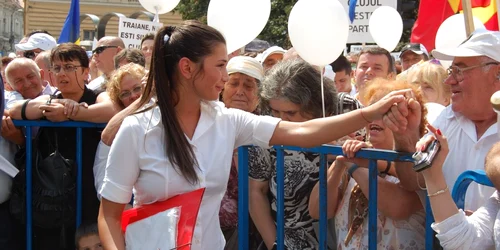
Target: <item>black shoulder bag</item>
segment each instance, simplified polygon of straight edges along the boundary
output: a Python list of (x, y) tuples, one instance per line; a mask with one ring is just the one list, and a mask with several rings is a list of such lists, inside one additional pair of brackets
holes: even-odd
[[(54, 229), (61, 228), (61, 239), (66, 239), (64, 234), (66, 226), (70, 227), (74, 227), (76, 218), (76, 165), (73, 160), (66, 159), (58, 150), (57, 136), (53, 129), (45, 129), (41, 128), (34, 141), (32, 152), (32, 210), (33, 226), (41, 228)], [(14, 179), (10, 207), (12, 216), (22, 224), (26, 224), (26, 157), (25, 150), (20, 150), (16, 155), (16, 163), (20, 171)], [(51, 152), (45, 157), (42, 152)], [(63, 240), (60, 241), (62, 245), (66, 245)]]

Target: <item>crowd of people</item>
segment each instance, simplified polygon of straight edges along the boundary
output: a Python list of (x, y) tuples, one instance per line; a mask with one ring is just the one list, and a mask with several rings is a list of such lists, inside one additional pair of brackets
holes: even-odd
[[(428, 52), (423, 45), (410, 43), (403, 48), (399, 64), (383, 47), (365, 48), (360, 53), (341, 56), (323, 70), (303, 60), (294, 48), (285, 49), (259, 41), (248, 44), (244, 53), (227, 51), (225, 39), (217, 30), (195, 21), (187, 21), (177, 27), (165, 26), (156, 33), (144, 36), (140, 49), (127, 49), (121, 38), (108, 36), (100, 39), (92, 53), (73, 43), (58, 44), (46, 31), (37, 31), (27, 35), (17, 46), (17, 58), (3, 57), (1, 67), (5, 109), (1, 125), (0, 156), (21, 170), (14, 178), (1, 171), (0, 196), (0, 248), (23, 249), (25, 245), (24, 195), (26, 186), (23, 169), (26, 140), (33, 140), (34, 153), (33, 166), (42, 170), (45, 163), (66, 169), (64, 176), (47, 179), (44, 174), (34, 175), (33, 249), (125, 249), (125, 240), (121, 228), (121, 214), (127, 209), (157, 202), (200, 188), (205, 188), (194, 231), (191, 249), (238, 249), (238, 168), (249, 167), (250, 249), (272, 249), (276, 247), (277, 180), (275, 144), (309, 147), (327, 144), (342, 146), (344, 156), (328, 156), (327, 190), (328, 249), (368, 249), (368, 161), (356, 158), (356, 152), (363, 148), (410, 152), (423, 151), (434, 139), (439, 141), (440, 149), (431, 167), (415, 173), (412, 163), (379, 161), (377, 234), (377, 249), (425, 249), (425, 202), (428, 195), (435, 221), (432, 227), (443, 249), (500, 249), (500, 197), (500, 147), (495, 114), (489, 101), (492, 94), (500, 90), (500, 32), (477, 31), (457, 48)], [(320, 154), (285, 150), (284, 229), (286, 249), (318, 249), (319, 187)], [(76, 128), (58, 127), (32, 128), (33, 138), (26, 138), (26, 129), (15, 126), (13, 120), (82, 121), (107, 124), (105, 129), (83, 128), (82, 175), (82, 225), (75, 230), (74, 186), (76, 151)], [(450, 190), (461, 172), (484, 168), (495, 188), (473, 185), (467, 193), (464, 211), (459, 210), (451, 198)], [(248, 166), (238, 166), (237, 147), (251, 144)], [(453, 61), (447, 70), (439, 60)]]

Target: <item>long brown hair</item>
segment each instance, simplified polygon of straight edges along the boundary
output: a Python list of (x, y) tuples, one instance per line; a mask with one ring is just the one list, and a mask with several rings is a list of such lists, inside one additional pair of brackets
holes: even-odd
[(214, 46), (221, 44), (225, 44), (225, 40), (221, 33), (213, 28), (196, 21), (186, 21), (182, 25), (177, 27), (169, 26), (162, 27), (158, 32), (154, 40), (154, 49), (152, 55), (150, 72), (145, 89), (140, 101), (139, 107), (143, 106), (149, 102), (151, 97), (156, 91), (157, 99), (156, 105), (160, 108), (162, 122), (165, 133), (165, 137), (166, 153), (169, 160), (185, 179), (192, 184), (198, 183), (198, 177), (195, 170), (196, 160), (191, 146), (184, 134), (175, 111), (175, 107), (179, 101), (178, 89), (179, 87), (177, 67), (181, 58), (187, 58), (193, 62), (200, 65), (200, 71), (202, 71), (204, 58), (212, 53)]

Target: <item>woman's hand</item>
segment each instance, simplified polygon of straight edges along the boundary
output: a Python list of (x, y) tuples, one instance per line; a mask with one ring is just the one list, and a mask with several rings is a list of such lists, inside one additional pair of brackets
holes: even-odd
[(336, 161), (344, 163), (347, 162), (353, 163), (359, 166), (363, 167), (367, 167), (369, 162), (369, 160), (365, 159), (355, 158), (355, 155), (360, 149), (365, 148), (372, 148), (371, 144), (363, 141), (355, 140), (348, 140), (343, 144), (342, 149), (345, 156), (337, 156)]
[(67, 116), (68, 118), (73, 117), (77, 115), (80, 107), (87, 108), (88, 108), (88, 104), (84, 102), (83, 103), (79, 103), (75, 101), (67, 99), (53, 99), (52, 102), (62, 104), (64, 107), (63, 114)]
[(405, 89), (403, 90), (393, 91), (385, 96), (380, 100), (369, 106), (361, 109), (363, 116), (368, 122), (372, 122), (376, 120), (382, 119), (385, 114), (391, 111), (391, 109), (394, 106), (398, 108), (402, 115), (406, 122), (406, 117), (408, 113), (407, 100), (413, 96), (413, 93), (411, 89)]
[(68, 117), (64, 114), (64, 106), (61, 104), (57, 103), (55, 104), (50, 104), (40, 105), (40, 110), (42, 110), (42, 115), (48, 119), (50, 121), (54, 122), (58, 122), (67, 121)]
[(442, 173), (442, 167), (447, 156), (449, 152), (449, 148), (448, 143), (446, 137), (442, 134), (440, 130), (435, 128), (431, 125), (427, 125), (427, 127), (434, 135), (428, 136), (419, 141), (416, 146), (417, 151), (424, 151), (431, 142), (437, 139), (440, 147), (439, 151), (432, 162), (431, 167), (428, 168), (422, 171), (422, 173), (426, 179), (434, 173)]

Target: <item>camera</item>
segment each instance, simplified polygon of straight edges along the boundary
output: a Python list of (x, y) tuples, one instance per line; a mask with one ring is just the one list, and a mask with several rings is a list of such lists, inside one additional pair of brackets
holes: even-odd
[(414, 159), (415, 163), (413, 170), (417, 172), (423, 171), (431, 166), (432, 162), (439, 151), (440, 147), (438, 140), (433, 140), (427, 147), (424, 151), (415, 152), (412, 157)]

